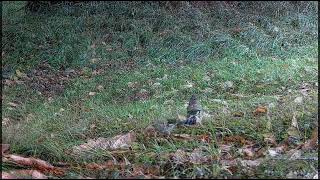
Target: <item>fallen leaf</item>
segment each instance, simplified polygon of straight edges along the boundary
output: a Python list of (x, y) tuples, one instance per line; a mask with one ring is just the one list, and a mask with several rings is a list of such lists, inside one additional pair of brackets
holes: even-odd
[(267, 108), (263, 106), (258, 106), (258, 107), (253, 113), (255, 116), (266, 113), (267, 112)]
[(90, 163), (86, 164), (84, 168), (91, 170), (101, 170), (106, 169), (110, 170), (114, 169), (118, 169), (124, 162), (119, 162), (119, 163), (113, 160), (108, 160), (104, 163), (99, 164), (97, 163)]
[(27, 158), (15, 155), (5, 155), (5, 161), (10, 162), (11, 162), (24, 166), (29, 166), (34, 168), (40, 171), (41, 172), (43, 172), (48, 173), (46, 172), (52, 173), (58, 176), (62, 176), (65, 173), (63, 169), (59, 168), (53, 166), (47, 162), (40, 159), (32, 158)]
[(185, 151), (178, 149), (176, 152), (171, 155), (171, 157), (174, 162), (174, 163), (178, 164), (182, 164), (188, 161), (188, 153), (185, 152)]
[(106, 168), (105, 165), (103, 165), (95, 163), (90, 163), (88, 164), (87, 164), (85, 168), (91, 170), (101, 170)]
[(237, 135), (233, 135), (235, 136), (227, 136), (223, 138), (223, 141), (227, 144), (233, 143), (237, 143), (243, 145), (253, 145), (254, 143), (248, 140), (247, 141), (244, 137)]
[(74, 146), (73, 149), (73, 153), (77, 155), (77, 154), (81, 154), (92, 150), (99, 150), (97, 149), (105, 150), (109, 149), (111, 150), (127, 148), (135, 141), (136, 137), (135, 133), (131, 132), (123, 135), (118, 135), (114, 137), (107, 139), (109, 138), (105, 138), (101, 137), (95, 140), (90, 140), (86, 143), (82, 144), (78, 146)]
[(191, 141), (195, 139), (190, 135), (188, 134), (172, 134), (173, 137), (177, 139), (184, 140), (186, 140)]
[(303, 145), (302, 149), (304, 150), (308, 150), (315, 149), (317, 147), (318, 143), (318, 127), (317, 127), (313, 130), (312, 134), (311, 139), (310, 139)]
[(134, 176), (141, 175), (152, 175), (156, 176), (160, 175), (160, 167), (156, 165), (145, 165), (137, 164), (139, 165), (134, 165), (133, 168), (133, 172), (132, 172)]
[(208, 143), (212, 142), (211, 141), (210, 135), (206, 134), (202, 135), (199, 135), (198, 138), (201, 142)]
[(252, 158), (254, 156), (254, 152), (253, 148), (249, 147), (241, 149), (240, 149), (246, 158), (247, 157)]

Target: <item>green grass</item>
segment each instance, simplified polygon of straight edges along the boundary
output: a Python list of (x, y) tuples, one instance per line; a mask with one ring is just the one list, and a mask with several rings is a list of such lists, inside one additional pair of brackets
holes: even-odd
[[(103, 160), (111, 158), (105, 152), (96, 154), (88, 159), (76, 159), (65, 152), (91, 138), (110, 137), (135, 129), (139, 131), (158, 119), (163, 120), (186, 114), (184, 105), (193, 93), (197, 94), (205, 110), (214, 116), (206, 119), (204, 128), (178, 129), (175, 133), (182, 132), (196, 134), (223, 132), (242, 135), (258, 142), (263, 141), (263, 133), (269, 132), (266, 127), (267, 116), (255, 117), (251, 115), (258, 105), (268, 105), (273, 102), (277, 108), (271, 109), (272, 131), (278, 142), (282, 142), (286, 135), (286, 129), (291, 126), (292, 113), (296, 111), (299, 124), (304, 135), (303, 140), (309, 139), (318, 115), (318, 93), (315, 85), (318, 81), (318, 34), (317, 7), (315, 3), (301, 4), (299, 12), (292, 4), (259, 3), (260, 6), (270, 6), (268, 10), (255, 11), (255, 5), (249, 3), (246, 11), (239, 8), (235, 17), (232, 9), (219, 10), (204, 9), (185, 6), (172, 11), (160, 6), (156, 3), (130, 2), (110, 2), (78, 6), (58, 6), (50, 11), (27, 15), (21, 8), (25, 2), (2, 2), (2, 59), (3, 71), (12, 78), (17, 78), (16, 70), (27, 73), (45, 61), (57, 70), (62, 67), (88, 71), (90, 77), (78, 76), (69, 82), (62, 94), (57, 95), (50, 101), (25, 84), (3, 87), (2, 118), (10, 118), (10, 124), (2, 127), (2, 142), (11, 144), (11, 152), (39, 157), (52, 162), (58, 161), (81, 162)], [(185, 143), (170, 141), (160, 142), (156, 139), (149, 142), (138, 141), (137, 151), (142, 154), (150, 152), (159, 153), (170, 153), (182, 148), (193, 149), (200, 146), (199, 142)], [(171, 164), (169, 170), (161, 173), (168, 177), (195, 177), (197, 167), (188, 167), (183, 171)], [(154, 164), (160, 162), (161, 167), (168, 166), (166, 160), (160, 161), (154, 157), (140, 155), (136, 157), (131, 157), (129, 161)], [(312, 88), (302, 105), (297, 105), (292, 101), (300, 95), (299, 86), (308, 82)], [(219, 166), (202, 165), (209, 177), (219, 177), (223, 171)], [(143, 88), (150, 94), (146, 101), (132, 100), (131, 97)], [(222, 113), (226, 106), (212, 99), (219, 99), (227, 102), (230, 113)], [(214, 142), (209, 148), (210, 153), (220, 156)], [(223, 84), (228, 81), (233, 81), (233, 89), (224, 89)], [(231, 115), (235, 112), (244, 112), (244, 117), (235, 118)], [(134, 68), (127, 70), (124, 65), (129, 62), (135, 63)], [(18, 107), (10, 108), (8, 102), (19, 101)], [(92, 75), (93, 70), (104, 69), (102, 74)], [(183, 87), (189, 82), (195, 85), (191, 88)], [(96, 89), (100, 84), (105, 88), (101, 92)], [(135, 82), (137, 87), (132, 88), (127, 85)], [(96, 96), (87, 96), (92, 91), (97, 92)], [(232, 30), (239, 27), (241, 31), (237, 33)], [(93, 124), (97, 125), (95, 129), (89, 128)], [(113, 68), (107, 68), (106, 64), (111, 64)], [(245, 97), (237, 97), (233, 94), (239, 94)], [(86, 173), (76, 169), (76, 173)], [(168, 79), (161, 79), (166, 75)]]

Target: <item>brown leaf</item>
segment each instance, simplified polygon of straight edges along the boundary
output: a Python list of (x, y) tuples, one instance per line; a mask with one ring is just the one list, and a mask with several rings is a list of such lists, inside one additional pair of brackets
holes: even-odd
[(8, 149), (9, 151), (10, 145), (8, 144), (1, 144), (2, 151), (2, 155), (5, 155), (3, 154), (7, 153)]
[(206, 134), (202, 135), (199, 135), (198, 138), (201, 142), (208, 143), (212, 142), (211, 141), (211, 139), (210, 135)]
[(244, 137), (237, 135), (233, 135), (235, 136), (227, 136), (223, 138), (223, 141), (228, 144), (231, 143), (238, 143), (242, 145), (250, 145), (254, 144), (254, 143), (248, 140), (247, 141)]
[(34, 168), (40, 171), (41, 172), (49, 172), (59, 176), (64, 175), (64, 170), (53, 166), (47, 162), (40, 159), (32, 158), (27, 158), (15, 155), (5, 155), (6, 159), (5, 160), (9, 162), (13, 162), (20, 165), (25, 166), (29, 166)]
[(311, 139), (308, 140), (302, 147), (303, 150), (308, 150), (315, 149), (317, 147), (318, 143), (318, 127), (317, 127), (313, 130), (312, 134)]
[(267, 107), (262, 106), (258, 106), (258, 107), (253, 113), (255, 116), (266, 113), (267, 111)]
[(190, 141), (195, 139), (190, 135), (188, 134), (172, 134), (173, 137), (177, 139), (183, 140), (187, 140)]
[(254, 152), (253, 148), (249, 147), (241, 149), (244, 155), (245, 156), (251, 158), (254, 156)]
[(106, 162), (102, 164), (94, 163), (90, 163), (85, 166), (86, 169), (93, 170), (97, 170), (108, 169), (108, 170), (112, 169), (116, 169), (118, 168), (120, 164), (117, 163), (112, 160), (110, 160), (106, 161)]
[(94, 163), (90, 163), (86, 165), (86, 169), (93, 170), (101, 170), (105, 168), (105, 166), (100, 164)]
[(160, 167), (156, 165), (149, 166), (145, 165), (142, 165), (138, 164), (133, 166), (133, 170), (132, 174), (133, 176), (144, 175), (148, 175), (159, 176), (160, 174)]

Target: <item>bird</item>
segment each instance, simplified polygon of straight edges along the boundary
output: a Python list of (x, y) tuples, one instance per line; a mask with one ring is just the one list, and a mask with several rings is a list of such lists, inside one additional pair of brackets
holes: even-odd
[(202, 108), (197, 99), (195, 95), (193, 94), (190, 99), (189, 102), (187, 109), (187, 118), (184, 124), (192, 125), (198, 123), (202, 124), (201, 123), (202, 118), (201, 111), (202, 113)]

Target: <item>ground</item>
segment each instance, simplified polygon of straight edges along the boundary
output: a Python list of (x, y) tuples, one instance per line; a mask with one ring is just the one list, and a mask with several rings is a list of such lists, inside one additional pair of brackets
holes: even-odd
[[(58, 5), (32, 13), (23, 9), (25, 2), (2, 2), (2, 143), (10, 144), (10, 152), (28, 157), (40, 158), (53, 164), (64, 162), (70, 165), (64, 177), (138, 177), (136, 171), (143, 171), (145, 175), (160, 177), (225, 177), (229, 178), (240, 177), (277, 178), (314, 176), (318, 167), (318, 161), (304, 157), (318, 157), (318, 151), (300, 149), (298, 145), (288, 143), (293, 121), (297, 119), (299, 140), (302, 145), (310, 139), (318, 124), (318, 35), (317, 2), (294, 4), (289, 2), (249, 3), (214, 3), (205, 8), (202, 4), (182, 3), (176, 9), (170, 6), (147, 2), (119, 2), (77, 3), (73, 5)], [(151, 135), (145, 131), (155, 122), (186, 117), (186, 104), (193, 93), (197, 95), (205, 112), (203, 125), (175, 128), (168, 137), (157, 133)], [(129, 149), (123, 151), (113, 150), (95, 151), (89, 156), (81, 157), (70, 154), (72, 148), (97, 138), (110, 138), (133, 131), (136, 137)], [(120, 162), (128, 162), (125, 167), (112, 164), (112, 168), (90, 168), (87, 164), (108, 162), (115, 158)], [(273, 158), (269, 150), (278, 147), (286, 147), (279, 159)], [(19, 168), (9, 163), (2, 166), (2, 172)], [(289, 158), (296, 151), (302, 152), (299, 158)], [(246, 165), (250, 160), (257, 164)], [(196, 160), (187, 159), (196, 155)], [(269, 143), (268, 138), (275, 141)]]

